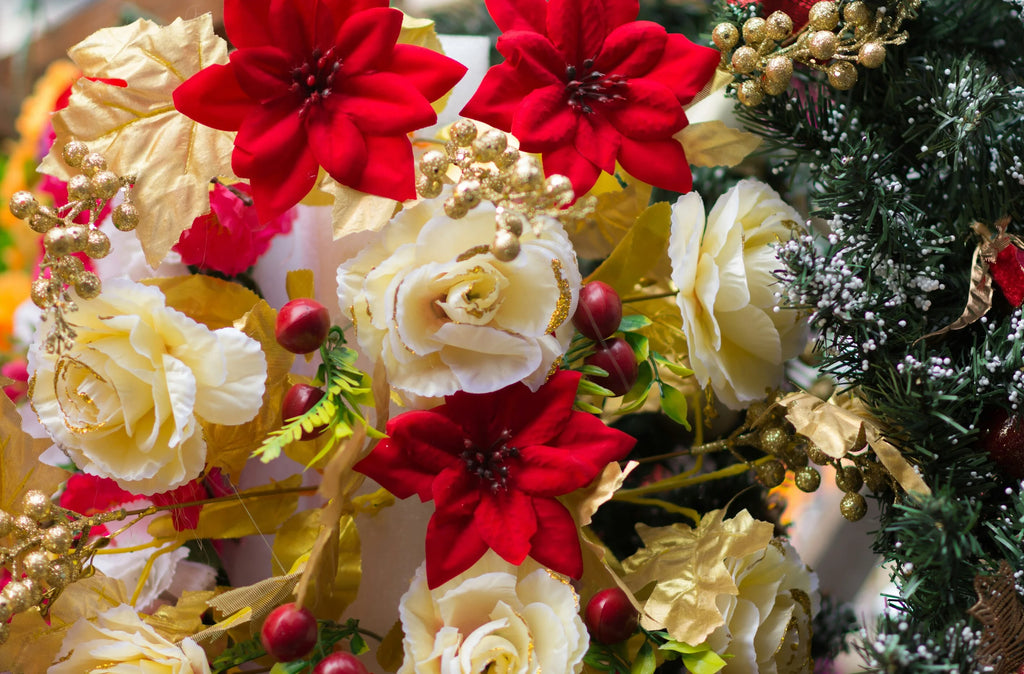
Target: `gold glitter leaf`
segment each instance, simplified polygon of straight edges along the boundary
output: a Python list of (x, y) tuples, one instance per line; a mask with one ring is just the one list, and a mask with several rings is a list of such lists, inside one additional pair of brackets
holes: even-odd
[(148, 263), (155, 268), (195, 218), (209, 212), (210, 179), (218, 176), (233, 177), (230, 162), (234, 134), (202, 126), (175, 110), (171, 93), (184, 81), (208, 65), (228, 62), (226, 42), (214, 34), (211, 14), (188, 20), (178, 19), (166, 27), (141, 19), (127, 26), (101, 29), (68, 51), (74, 63), (89, 77), (125, 80), (127, 87), (81, 78), (75, 85), (68, 107), (52, 116), (57, 138), (49, 155), (44, 159), (39, 171), (67, 180), (69, 176), (58, 155), (69, 140), (84, 141), (91, 151), (105, 155), (111, 170), (120, 175), (138, 175), (133, 196), (141, 217), (136, 231)]
[(218, 622), (192, 635), (193, 639), (200, 644), (210, 644), (230, 631), (239, 641), (255, 636), (266, 617), (273, 609), (290, 599), (298, 579), (298, 574), (290, 574), (285, 576), (273, 576), (252, 585), (235, 588), (214, 597), (207, 602)]
[(213, 590), (206, 591), (184, 591), (175, 605), (164, 605), (151, 615), (141, 614), (142, 619), (164, 637), (171, 641), (178, 641), (204, 628), (202, 616), (208, 608), (208, 601), (217, 595), (217, 591)]
[(257, 295), (239, 284), (200, 274), (175, 277), (146, 279), (141, 283), (157, 287), (163, 292), (167, 306), (177, 310), (213, 330), (225, 327), (231, 327), (261, 300)]
[(629, 461), (623, 469), (617, 462), (611, 462), (605, 468), (590, 484), (565, 496), (560, 499), (573, 515), (579, 525), (584, 526), (590, 523), (593, 515), (601, 505), (610, 500), (616, 491), (621, 488), (626, 478), (639, 464), (634, 461)]
[(713, 630), (725, 622), (717, 604), (720, 595), (738, 595), (739, 591), (726, 564), (727, 559), (738, 558), (764, 549), (772, 539), (773, 527), (770, 523), (757, 521), (745, 509), (729, 520), (723, 520), (724, 510), (717, 510), (705, 514), (696, 529), (680, 523), (654, 529), (641, 523), (635, 526), (645, 546), (623, 562), (626, 583), (635, 592), (652, 583), (656, 583), (644, 606), (642, 625), (649, 630), (666, 628), (672, 639), (690, 644), (701, 644)]
[(1024, 604), (1017, 592), (1014, 570), (1006, 560), (1002, 560), (997, 572), (991, 575), (979, 575), (974, 578), (974, 588), (979, 600), (967, 611), (983, 625), (981, 640), (975, 655), (980, 666), (989, 666), (994, 674), (1014, 674), (1024, 663)]
[(22, 418), (13, 402), (5, 395), (0, 395), (0, 509), (17, 514), (21, 499), (25, 492), (35, 489), (47, 494), (53, 494), (68, 476), (67, 471), (39, 462), (39, 455), (53, 444), (50, 440), (33, 438), (22, 431)]
[(673, 137), (682, 143), (687, 159), (691, 165), (706, 167), (724, 166), (731, 167), (740, 163), (761, 144), (761, 138), (754, 134), (729, 127), (720, 119), (688, 125)]
[(326, 176), (320, 184), (321, 189), (334, 197), (332, 216), (333, 236), (335, 240), (353, 234), (366, 231), (373, 232), (379, 231), (391, 218), (399, 206), (399, 202), (383, 197), (364, 193), (343, 185)]
[(578, 255), (583, 258), (600, 259), (606, 258), (623, 238), (647, 207), (652, 193), (652, 186), (627, 176), (625, 188), (621, 187), (617, 181), (609, 176), (607, 182), (614, 185), (611, 189), (599, 190), (599, 186), (606, 183), (607, 174), (603, 174), (597, 185), (591, 192), (597, 199), (595, 208), (589, 216), (567, 224), (567, 231)]

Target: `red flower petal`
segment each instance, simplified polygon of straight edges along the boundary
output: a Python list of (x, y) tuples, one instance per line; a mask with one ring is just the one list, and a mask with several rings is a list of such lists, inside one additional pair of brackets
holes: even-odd
[(530, 552), (530, 541), (538, 530), (538, 522), (533, 509), (533, 499), (524, 493), (515, 489), (496, 493), (485, 493), (476, 508), (474, 515), (474, 524), (483, 541), (500, 556), (510, 563), (518, 565), (522, 563)]
[(542, 158), (546, 175), (560, 174), (568, 177), (571, 181), (576, 195), (580, 196), (586, 193), (596, 182), (602, 170), (572, 146), (566, 146), (545, 153)]
[(630, 77), (640, 77), (646, 75), (660, 60), (664, 51), (668, 35), (663, 27), (653, 22), (639, 21), (624, 24), (610, 33), (604, 41), (601, 53), (595, 60), (594, 69), (604, 73), (612, 73)]
[(543, 33), (546, 25), (546, 18), (547, 4), (546, 0), (486, 0), (486, 5), (489, 13), (497, 26), (503, 33), (515, 30), (529, 30)]
[(234, 68), (231, 64), (215, 64), (201, 70), (177, 87), (172, 94), (175, 108), (184, 115), (206, 126), (227, 131), (237, 131), (252, 109), (255, 103), (241, 88), (235, 75)]
[(579, 123), (576, 130), (575, 149), (595, 166), (608, 173), (614, 173), (615, 162), (621, 142), (621, 135), (602, 114), (580, 115)]
[(514, 31), (498, 37), (496, 48), (504, 56), (520, 78), (532, 85), (530, 89), (551, 85), (565, 85), (563, 78), (566, 71), (566, 62), (553, 43), (541, 34), (524, 31)]
[[(286, 95), (292, 95), (289, 89), (291, 83), (292, 59), (288, 54), (273, 46), (262, 46), (234, 51), (230, 57), (236, 78), (243, 91), (254, 101), (265, 103)], [(301, 99), (296, 96), (296, 107)]]
[(395, 44), (390, 64), (387, 70), (403, 77), (416, 87), (427, 100), (432, 102), (440, 98), (449, 91), (460, 81), (468, 70), (464, 65), (429, 49), (403, 44)]
[(992, 276), (1009, 303), (1015, 307), (1020, 307), (1024, 302), (1024, 251), (1009, 243), (1003, 250), (999, 252), (996, 259), (990, 266)]
[(293, 0), (272, 0), (267, 17), (268, 29), (271, 38), (269, 42), (292, 54), (301, 55), (309, 54), (313, 50), (312, 38), (315, 32), (315, 23), (314, 14), (320, 3), (316, 0), (307, 0), (303, 2), (297, 2)]
[(348, 18), (360, 12), (370, 9), (388, 7), (388, 0), (321, 0), (321, 2), (330, 6), (332, 16), (339, 25), (348, 20)]
[(511, 131), (514, 118), (521, 102), (534, 88), (531, 83), (521, 78), (511, 64), (505, 62), (492, 67), (488, 70), (473, 96), (460, 112), (462, 116), (480, 121), (505, 131)]
[(267, 30), (270, 0), (225, 0), (224, 7), (224, 25), (228, 38), (235, 48), (244, 48), (272, 44), (269, 32)]
[[(383, 69), (390, 60), (390, 55), (401, 31), (402, 13), (396, 9), (385, 7), (366, 10), (355, 14), (342, 25), (333, 43), (341, 60), (341, 72), (347, 77)], [(343, 88), (347, 91), (348, 82)]]
[(639, 0), (605, 0), (605, 23), (609, 33), (619, 26), (631, 22), (635, 20), (639, 13)]
[[(199, 480), (193, 480), (171, 491), (153, 494), (150, 499), (156, 506), (163, 506), (203, 500), (209, 496)], [(198, 525), (202, 504), (172, 509), (171, 511), (172, 525), (176, 531), (194, 530)]]
[(674, 93), (681, 104), (685, 105), (705, 87), (713, 76), (721, 57), (720, 53), (716, 49), (696, 45), (680, 34), (669, 34), (661, 61), (645, 77), (659, 82), (666, 86)]
[(435, 512), (428, 524), (426, 535), (426, 570), (428, 586), (432, 589), (439, 586), (468, 569), (486, 553), (488, 547), (472, 524), (472, 516), (454, 515), (439, 512)]
[(454, 464), (439, 473), (433, 483), (432, 492), (437, 512), (471, 516), (481, 500), (482, 495), (480, 479), (467, 471), (461, 460), (458, 464)]
[(539, 521), (543, 522), (543, 526), (538, 529), (531, 542), (530, 557), (547, 568), (574, 578), (581, 578), (583, 571), (583, 563), (577, 526), (571, 515), (561, 503), (553, 499), (541, 498), (534, 498), (533, 502), (536, 515)]
[(564, 85), (558, 84), (537, 89), (523, 99), (512, 125), (512, 133), (519, 139), (521, 149), (528, 152), (541, 152), (552, 149), (571, 141), (575, 136), (577, 121), (577, 115), (568, 104)]
[(560, 370), (535, 392), (530, 392), (528, 388), (522, 385), (517, 385), (509, 390), (503, 405), (510, 415), (515, 415), (512, 437), (510, 441), (515, 446), (523, 447), (528, 445), (545, 444), (560, 433), (573, 413), (573, 406), (581, 375), (576, 371)]
[(627, 84), (627, 100), (625, 105), (609, 108), (606, 113), (609, 120), (622, 135), (637, 140), (664, 140), (682, 129), (687, 121), (681, 105), (670, 90), (656, 81), (644, 79), (632, 79)]
[(362, 134), (378, 136), (401, 135), (437, 122), (436, 113), (420, 92), (406, 79), (392, 73), (380, 72), (351, 78), (345, 80), (344, 91), (334, 103), (336, 112), (346, 114)]
[(605, 9), (603, 0), (548, 0), (546, 28), (547, 35), (569, 64), (578, 66), (586, 59), (594, 58), (600, 53), (602, 44), (608, 32), (605, 21)]
[(626, 171), (638, 179), (652, 185), (677, 192), (686, 193), (692, 189), (692, 174), (681, 144), (675, 139), (643, 141), (623, 137), (619, 155), (619, 162)]
[(369, 136), (365, 138), (368, 161), (357, 184), (349, 185), (360, 191), (400, 201), (411, 199), (416, 197), (412, 146), (410, 140), (404, 135), (399, 136)]
[(342, 99), (338, 98), (335, 106), (322, 105), (311, 109), (305, 125), (311, 151), (318, 164), (324, 167), (328, 174), (338, 182), (352, 187), (360, 182), (368, 160), (373, 160), (368, 153), (364, 136), (349, 117), (341, 108)]

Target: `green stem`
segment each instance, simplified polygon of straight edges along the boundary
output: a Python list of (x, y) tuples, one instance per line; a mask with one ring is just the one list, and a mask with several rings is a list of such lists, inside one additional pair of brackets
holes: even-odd
[(611, 500), (627, 501), (631, 498), (687, 487), (741, 474), (747, 471), (751, 468), (773, 460), (773, 456), (764, 456), (748, 464), (744, 463), (734, 464), (712, 472), (691, 477), (685, 476), (675, 476), (647, 485), (631, 489), (621, 490), (613, 496)]

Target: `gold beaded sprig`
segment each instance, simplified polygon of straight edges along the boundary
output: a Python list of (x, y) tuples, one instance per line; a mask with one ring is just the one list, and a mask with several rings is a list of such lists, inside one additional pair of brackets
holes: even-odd
[[(783, 11), (775, 11), (766, 18), (753, 17), (746, 20), (741, 29), (731, 23), (720, 23), (713, 30), (712, 39), (722, 54), (721, 67), (737, 77), (736, 87), (739, 100), (747, 106), (758, 106), (766, 95), (779, 95), (786, 91), (793, 75), (794, 63), (799, 63), (827, 74), (829, 84), (839, 90), (847, 90), (853, 87), (858, 77), (857, 65), (869, 68), (879, 68), (886, 58), (886, 45), (897, 45), (906, 42), (907, 34), (902, 28), (904, 21), (915, 17), (921, 0), (901, 0), (873, 10), (862, 0), (847, 2), (826, 0), (814, 4), (809, 11), (807, 25), (794, 35), (792, 18)], [(742, 36), (743, 44), (737, 47)]]
[(430, 150), (423, 154), (418, 163), (417, 190), (421, 197), (431, 199), (441, 196), (445, 183), (455, 183), (452, 193), (444, 202), (445, 214), (454, 219), (460, 219), (483, 201), (489, 201), (496, 206), (496, 228), (494, 240), (486, 247), (498, 260), (511, 261), (518, 256), (520, 249), (519, 237), (527, 226), (539, 230), (545, 218), (556, 218), (567, 226), (585, 217), (595, 208), (592, 197), (575, 201), (570, 179), (562, 175), (545, 176), (538, 160), (510, 145), (506, 134), (492, 128), (480, 134), (472, 120), (460, 119), (450, 126), (449, 139), (442, 150)]
[[(131, 201), (131, 186), (137, 179), (133, 176), (119, 176), (108, 170), (106, 160), (101, 154), (89, 152), (85, 143), (73, 141), (66, 144), (62, 151), (62, 160), (71, 168), (80, 169), (81, 173), (72, 176), (67, 182), (68, 204), (56, 209), (39, 203), (29, 191), (17, 191), (10, 200), (9, 209), (15, 217), (28, 221), (29, 227), (43, 235), (45, 255), (40, 265), (40, 275), (31, 286), (31, 299), (44, 313), (43, 319), (53, 321), (45, 342), (45, 349), (51, 353), (60, 353), (72, 347), (76, 332), (65, 316), (77, 308), (70, 294), (71, 287), (82, 299), (92, 299), (101, 292), (101, 282), (97, 275), (84, 269), (83, 262), (73, 254), (84, 253), (95, 260), (109, 255), (111, 244), (108, 236), (96, 227), (99, 215), (108, 202), (123, 190), (125, 200), (111, 211), (113, 223), (120, 231), (130, 231), (138, 225), (139, 213)], [(78, 224), (73, 221), (84, 212), (89, 216), (87, 224)], [(48, 279), (42, 274), (49, 269)]]
[(91, 561), (96, 551), (107, 543), (107, 538), (90, 538), (90, 529), (101, 524), (124, 519), (128, 515), (124, 509), (90, 516), (84, 516), (55, 505), (42, 491), (30, 490), (24, 494), (20, 504), (21, 514), (0, 510), (0, 541), (11, 541), (0, 547), (0, 566), (12, 572), (12, 579), (0, 592), (0, 644), (4, 643), (9, 635), (8, 621), (13, 615), (37, 608), (45, 618), (54, 601), (69, 584), (93, 573)]

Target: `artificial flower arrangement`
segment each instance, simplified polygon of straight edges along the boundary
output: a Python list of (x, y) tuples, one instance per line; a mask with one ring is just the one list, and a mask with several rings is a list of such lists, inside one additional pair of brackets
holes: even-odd
[[(722, 178), (761, 145), (763, 138), (717, 119), (693, 122), (699, 107), (735, 95), (747, 125), (794, 153), (834, 140), (851, 92), (904, 46), (919, 2), (721, 2), (707, 48), (653, 21), (639, 20), (636, 0), (488, 0), (501, 61), (484, 72), (469, 72), (428, 22), (373, 0), (225, 0), (223, 40), (209, 15), (161, 26), (145, 20), (99, 31), (70, 50), (73, 65), (52, 72), (34, 103), (52, 114), (52, 139), (36, 111), (29, 144), (40, 145), (45, 186), (9, 167), (4, 181), (5, 229), (21, 228), (6, 260), (35, 270), (20, 276), (26, 358), (10, 353), (0, 429), (0, 664), (14, 672), (500, 672), (802, 672), (826, 667), (837, 646), (821, 645), (828, 628), (815, 574), (801, 562), (762, 500), (777, 486), (814, 493), (827, 465), (843, 493), (842, 516), (864, 518), (867, 489), (885, 506), (889, 551), (901, 561), (900, 512), (946, 521), (958, 502), (910, 418), (886, 407), (895, 395), (865, 373), (891, 373), (873, 354), (886, 340), (854, 342), (849, 309), (877, 266), (894, 294), (857, 308), (858, 330), (893, 306), (929, 309), (929, 297), (965, 252), (935, 238), (926, 270), (910, 275), (878, 255), (864, 268), (843, 255), (869, 240), (862, 231), (841, 235), (856, 217), (804, 173), (804, 190), (835, 219), (821, 237), (772, 185), (756, 178)], [(936, 335), (1021, 331), (1022, 246), (1005, 219), (977, 222), (970, 302), (956, 322), (917, 320), (913, 346)], [(968, 554), (978, 608), (949, 615), (959, 639), (945, 663), (1024, 664), (1012, 645), (1013, 560), (981, 552), (1015, 539), (1010, 519)], [(911, 622), (862, 647), (872, 664), (929, 667), (937, 662), (922, 597), (912, 564), (894, 570)], [(807, 391), (787, 391), (786, 363), (807, 350), (812, 326), (826, 345), (825, 376)], [(1015, 468), (1020, 416), (1004, 415), (1002, 443), (981, 448)], [(986, 371), (1020, 391), (1018, 350)], [(632, 423), (668, 428), (665, 454)], [(925, 360), (906, 357), (890, 371), (918, 378)], [(761, 507), (735, 505), (752, 484)], [(463, 91), (464, 106), (437, 118)]]

